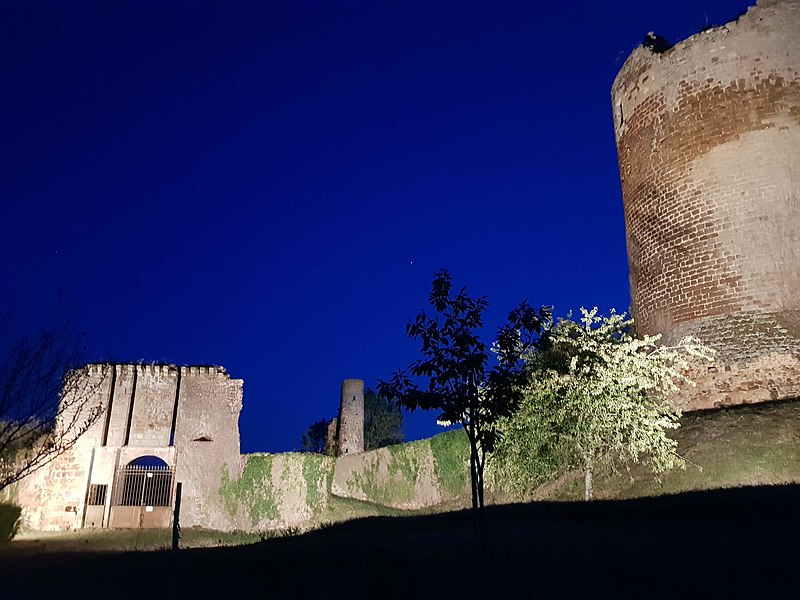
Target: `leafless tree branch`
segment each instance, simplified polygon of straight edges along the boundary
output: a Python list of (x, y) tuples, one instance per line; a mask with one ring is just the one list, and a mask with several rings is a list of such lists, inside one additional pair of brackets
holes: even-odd
[(0, 490), (34, 472), (73, 447), (79, 438), (102, 416), (104, 405), (96, 396), (96, 392), (113, 367), (108, 364), (82, 366), (84, 353), (83, 336), (70, 333), (70, 322), (56, 323), (53, 327), (37, 336), (16, 337), (11, 333), (10, 312), (6, 312), (0, 319)]

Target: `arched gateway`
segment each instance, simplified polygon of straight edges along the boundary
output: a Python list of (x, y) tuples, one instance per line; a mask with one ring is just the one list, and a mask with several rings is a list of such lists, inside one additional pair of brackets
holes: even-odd
[(164, 528), (170, 526), (172, 509), (174, 501), (174, 470), (163, 460), (155, 456), (147, 455), (133, 460), (116, 470), (112, 492), (109, 525), (116, 528)]

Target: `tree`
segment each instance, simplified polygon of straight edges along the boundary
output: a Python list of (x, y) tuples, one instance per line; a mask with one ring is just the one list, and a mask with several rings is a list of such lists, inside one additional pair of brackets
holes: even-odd
[[(388, 399), (412, 411), (417, 409), (441, 411), (439, 422), (462, 424), (470, 444), (470, 464), (472, 505), (477, 524), (483, 525), (484, 487), (484, 470), (487, 453), (493, 450), (496, 440), (495, 422), (500, 418), (512, 414), (520, 399), (519, 385), (524, 377), (521, 356), (535, 344), (539, 336), (550, 321), (550, 307), (534, 310), (525, 300), (508, 315), (507, 323), (499, 330), (497, 338), (491, 348), (480, 340), (477, 333), (483, 326), (483, 314), (488, 305), (486, 297), (470, 298), (464, 288), (452, 296), (452, 281), (447, 269), (435, 272), (429, 301), (435, 312), (431, 317), (423, 310), (406, 328), (406, 336), (422, 342), (422, 357), (404, 370), (397, 371), (389, 381), (379, 381), (379, 392)], [(427, 387), (419, 387), (412, 377), (427, 380)], [(490, 368), (489, 364), (494, 358), (497, 364)]]
[(332, 420), (330, 419), (322, 419), (312, 424), (302, 435), (301, 442), (301, 452), (323, 453), (325, 451), (329, 426)]
[(366, 388), (364, 398), (364, 438), (365, 450), (370, 450), (394, 444), (402, 443), (404, 439), (403, 428), (403, 417), (400, 407), (371, 388)]
[(0, 325), (0, 394), (0, 490), (16, 482), (47, 464), (73, 447), (81, 435), (102, 416), (103, 407), (94, 394), (110, 369), (110, 365), (93, 365), (93, 375), (89, 376), (89, 368), (83, 365), (82, 336), (70, 334), (69, 323), (60, 323), (36, 336), (23, 336), (13, 339), (8, 312)]
[(583, 309), (580, 324), (564, 318), (548, 333), (546, 343), (525, 357), (530, 376), (518, 411), (499, 425), (505, 435), (496, 455), (497, 468), (502, 472), (501, 479), (517, 491), (539, 481), (541, 473), (532, 473), (531, 468), (545, 464), (580, 468), (584, 472), (586, 500), (593, 498), (593, 473), (600, 464), (614, 469), (618, 463), (636, 462), (645, 455), (654, 472), (658, 473), (685, 464), (676, 451), (677, 443), (666, 434), (679, 426), (680, 411), (672, 406), (669, 396), (681, 382), (689, 382), (684, 373), (688, 357), (710, 359), (711, 351), (692, 338), (686, 338), (673, 347), (658, 345), (660, 336), (648, 336), (638, 339), (632, 333), (633, 321), (612, 310), (609, 317), (599, 317), (596, 308), (590, 311)]

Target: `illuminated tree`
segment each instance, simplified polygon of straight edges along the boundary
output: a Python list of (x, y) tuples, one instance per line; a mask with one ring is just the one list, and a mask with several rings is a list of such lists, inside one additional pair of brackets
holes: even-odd
[(693, 338), (686, 338), (673, 348), (657, 344), (660, 336), (633, 337), (633, 320), (612, 311), (610, 317), (599, 317), (596, 308), (590, 311), (583, 309), (581, 321), (562, 320), (549, 332), (546, 346), (525, 356), (530, 375), (519, 410), (498, 425), (505, 434), (494, 458), (499, 480), (514, 491), (528, 491), (542, 480), (548, 466), (563, 465), (583, 470), (586, 500), (593, 498), (593, 473), (600, 464), (611, 468), (646, 457), (655, 473), (685, 465), (676, 451), (677, 443), (666, 434), (679, 426), (680, 411), (672, 406), (669, 397), (681, 381), (691, 383), (684, 374), (688, 358), (709, 359), (712, 352)]

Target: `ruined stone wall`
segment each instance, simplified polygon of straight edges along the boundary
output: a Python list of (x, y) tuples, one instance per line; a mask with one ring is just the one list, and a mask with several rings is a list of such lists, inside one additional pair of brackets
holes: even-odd
[(331, 489), (333, 495), (367, 501), (399, 509), (416, 509), (469, 498), (470, 491), (469, 466), (469, 444), (462, 429), (443, 433), (428, 439), (385, 447), (356, 455), (341, 456), (337, 459)]
[(639, 334), (663, 334), (665, 342), (671, 343), (686, 335), (696, 335), (719, 352), (715, 364), (695, 371), (701, 382), (696, 390), (684, 389), (679, 401), (686, 409), (800, 396), (800, 34), (800, 3), (793, 0), (763, 0), (735, 22), (696, 35), (662, 53), (640, 46), (628, 59), (614, 82), (612, 94), (625, 212), (633, 313)]
[(231, 379), (224, 369), (216, 367), (181, 367), (180, 387), (174, 443), (177, 453), (177, 480), (183, 482), (181, 523), (183, 527), (198, 526), (211, 529), (225, 530), (236, 529), (236, 524), (224, 506), (219, 494), (224, 470), (238, 478), (240, 471), (240, 446), (238, 421), (243, 399), (243, 380)]
[(326, 521), (335, 457), (309, 453), (284, 453), (278, 454), (256, 453), (242, 456), (242, 467), (238, 475), (224, 470), (219, 493), (229, 518), (237, 524), (237, 528), (246, 531), (262, 531), (302, 526), (314, 521)]
[(238, 419), (242, 404), (242, 381), (233, 379), (220, 367), (177, 367), (173, 365), (90, 365), (87, 369), (87, 387), (91, 389), (90, 405), (104, 406), (104, 415), (78, 441), (72, 449), (32, 475), (23, 479), (17, 487), (17, 499), (23, 507), (24, 527), (35, 530), (68, 530), (82, 527), (89, 482), (107, 485), (107, 494), (103, 523), (108, 526), (115, 470), (142, 456), (156, 456), (175, 469), (175, 481), (183, 482), (182, 525), (233, 530), (235, 524), (221, 503), (219, 492), (223, 468), (238, 474), (240, 462)]
[(417, 509), (445, 503), (449, 506), (462, 505), (470, 500), (469, 445), (463, 430), (454, 430), (426, 439), (356, 454), (346, 454), (336, 458), (313, 453), (250, 454), (242, 456), (242, 466), (239, 476), (224, 469), (219, 494), (228, 514), (241, 530), (254, 531), (298, 527), (335, 520), (343, 515), (335, 509), (329, 512), (332, 497), (348, 498), (401, 509)]
[(169, 446), (173, 422), (173, 417), (179, 378), (178, 368), (172, 365), (141, 365), (137, 367), (138, 373), (135, 398), (129, 428), (128, 445), (143, 447), (158, 447)]
[[(71, 530), (81, 526), (86, 492), (92, 465), (93, 447), (102, 442), (105, 418), (100, 418), (83, 434), (72, 448), (32, 474), (22, 479), (17, 486), (17, 500), (22, 508), (23, 528), (45, 531)], [(110, 394), (112, 378), (110, 369), (100, 365), (89, 365), (81, 382), (70, 391), (71, 398), (78, 401), (74, 411), (67, 411), (55, 426), (61, 428), (75, 416), (80, 423), (92, 408), (99, 405), (103, 406)]]

